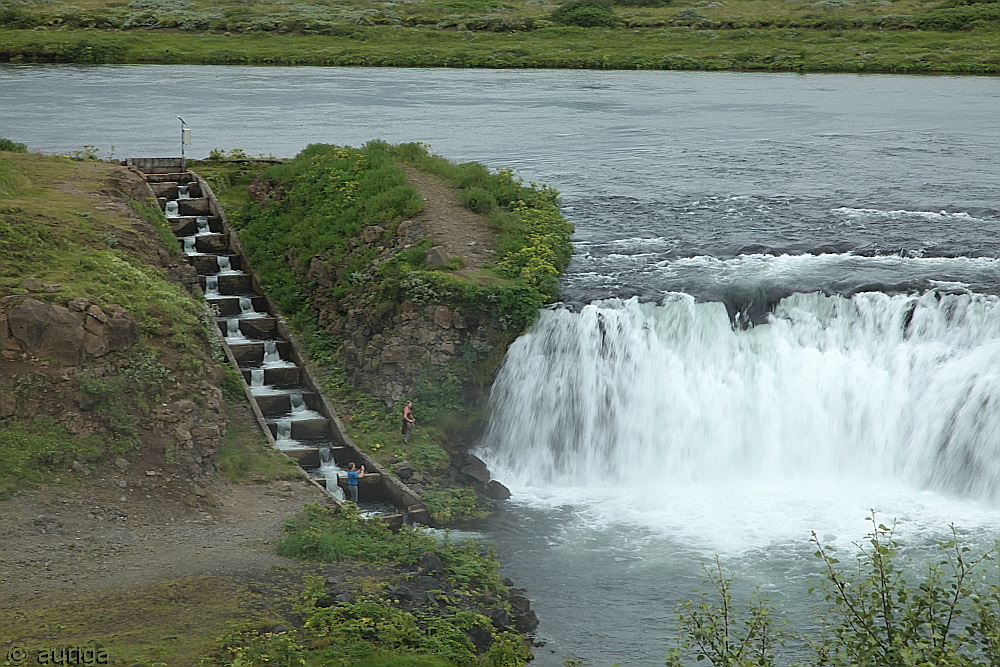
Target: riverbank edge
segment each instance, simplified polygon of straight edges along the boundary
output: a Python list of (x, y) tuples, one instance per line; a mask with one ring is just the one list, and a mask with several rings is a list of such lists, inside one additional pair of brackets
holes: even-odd
[(554, 38), (544, 31), (499, 33), (385, 27), (368, 29), (372, 36), (361, 39), (328, 35), (238, 34), (200, 34), (84, 29), (0, 29), (0, 63), (69, 64), (119, 64), (481, 68), (494, 69), (682, 70), (809, 73), (1000, 74), (1000, 32), (984, 30), (950, 32), (915, 30), (820, 30), (805, 28), (766, 28), (718, 30), (675, 27), (620, 29), (578, 28)]

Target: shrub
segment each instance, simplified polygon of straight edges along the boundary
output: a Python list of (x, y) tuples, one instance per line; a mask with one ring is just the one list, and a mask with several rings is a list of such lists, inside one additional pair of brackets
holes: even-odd
[(584, 27), (612, 27), (616, 25), (617, 19), (610, 3), (606, 0), (569, 0), (552, 12), (550, 17), (552, 21), (560, 25)]
[(20, 7), (10, 4), (0, 5), (0, 27), (15, 29), (24, 29), (33, 28), (42, 24), (43, 22), (42, 18)]
[[(820, 581), (809, 593), (819, 593), (826, 605), (818, 609), (819, 636), (803, 638), (815, 655), (806, 665), (996, 665), (1000, 656), (1000, 584), (995, 583), (997, 548), (978, 554), (960, 544), (954, 526), (951, 540), (940, 543), (922, 578), (915, 582), (907, 579), (920, 569), (914, 562), (901, 557), (901, 547), (891, 528), (879, 523), (871, 514), (872, 531), (858, 544), (854, 565), (842, 569), (833, 549), (822, 544), (814, 533), (812, 539), (823, 568)], [(743, 666), (772, 667), (777, 664), (776, 653), (787, 638), (775, 608), (757, 592), (743, 608), (735, 604), (730, 593), (732, 580), (717, 561), (711, 569), (706, 569), (713, 592), (679, 606), (677, 647), (668, 654), (667, 667), (681, 667), (689, 656), (717, 667)]]
[(467, 521), (485, 518), (490, 513), (478, 506), (476, 494), (474, 490), (467, 488), (450, 488), (426, 492), (422, 497), (428, 510), (435, 521), (441, 524), (448, 524), (460, 521)]
[(939, 9), (922, 14), (916, 16), (917, 25), (922, 29), (929, 30), (967, 30), (979, 26), (1000, 26), (1000, 3), (978, 3), (969, 5)]
[(459, 198), (465, 208), (473, 212), (480, 214), (490, 213), (496, 209), (497, 205), (495, 197), (485, 190), (479, 187), (471, 187), (459, 191)]
[(18, 143), (8, 139), (0, 137), (0, 151), (17, 152), (27, 152), (27, 146), (22, 143)]

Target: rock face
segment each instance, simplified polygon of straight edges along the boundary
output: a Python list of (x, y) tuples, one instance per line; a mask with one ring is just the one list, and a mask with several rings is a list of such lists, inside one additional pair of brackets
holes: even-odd
[[(433, 382), (436, 373), (453, 365), (471, 350), (485, 355), (500, 343), (499, 325), (486, 316), (474, 316), (459, 311), (457, 307), (438, 304), (423, 305), (405, 300), (387, 304), (383, 296), (366, 289), (365, 272), (356, 272), (361, 282), (346, 295), (333, 299), (326, 288), (344, 278), (345, 266), (334, 261), (314, 257), (300, 265), (294, 257), (288, 257), (290, 264), (320, 288), (314, 292), (314, 304), (319, 311), (319, 320), (331, 336), (343, 343), (341, 357), (351, 381), (362, 391), (392, 406), (404, 399), (413, 398), (414, 388), (422, 382)], [(361, 236), (351, 240), (352, 253), (376, 254), (368, 272), (375, 272), (381, 264), (419, 243), (426, 235), (419, 220), (405, 220), (393, 230), (375, 226), (366, 228)], [(429, 265), (440, 265), (452, 261), (442, 247), (435, 247), (427, 251)], [(483, 387), (464, 386), (466, 393), (477, 394)], [(470, 395), (470, 400), (477, 400), (479, 395)]]
[[(226, 372), (210, 359), (210, 351), (191, 348), (182, 353), (158, 339), (149, 339), (149, 346), (139, 346), (142, 332), (136, 318), (122, 306), (63, 296), (64, 287), (41, 275), (22, 277), (19, 294), (0, 297), (0, 422), (5, 426), (43, 416), (57, 422), (76, 438), (98, 437), (105, 441), (129, 441), (136, 449), (126, 457), (142, 460), (147, 469), (165, 467), (180, 478), (202, 479), (214, 472), (213, 458), (229, 425), (227, 411), (219, 386)], [(143, 179), (131, 170), (104, 166), (100, 184), (90, 193), (90, 207), (116, 219), (113, 235), (117, 250), (128, 254), (133, 260), (160, 268), (166, 278), (190, 290), (198, 284), (198, 273), (182, 253), (168, 249), (154, 226), (132, 207), (132, 201), (146, 201), (152, 194)]]
[(19, 352), (37, 358), (47, 358), (71, 366), (79, 365), (88, 359), (99, 358), (113, 351), (125, 351), (138, 341), (140, 332), (138, 323), (128, 312), (115, 305), (105, 310), (82, 299), (76, 299), (67, 307), (42, 302), (30, 297), (8, 297), (0, 301), (0, 347), (6, 354)]

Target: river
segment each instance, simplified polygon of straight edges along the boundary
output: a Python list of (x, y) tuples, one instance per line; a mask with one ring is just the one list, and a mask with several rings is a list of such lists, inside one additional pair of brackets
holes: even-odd
[(504, 511), (477, 531), (497, 543), (505, 573), (527, 590), (541, 621), (536, 663), (548, 667), (572, 658), (591, 664), (657, 665), (671, 645), (674, 606), (703, 586), (701, 566), (716, 555), (740, 577), (739, 592), (760, 585), (801, 628), (809, 628), (805, 590), (818, 572), (808, 541), (811, 532), (843, 550), (865, 535), (868, 510), (898, 524), (904, 542), (922, 547), (944, 536), (953, 522), (972, 543), (987, 544), (998, 534), (1000, 401), (1000, 197), (1000, 78), (659, 72), (425, 70), (153, 66), (56, 66), (0, 65), (0, 134), (42, 152), (72, 152), (86, 145), (117, 157), (178, 155), (181, 115), (193, 131), (188, 157), (203, 157), (214, 148), (285, 157), (314, 142), (359, 145), (367, 140), (424, 141), (445, 157), (516, 169), (526, 180), (550, 184), (563, 193), (563, 211), (576, 224), (573, 259), (563, 282), (564, 300), (512, 347), (494, 389), (494, 417), (479, 450), (515, 495)]

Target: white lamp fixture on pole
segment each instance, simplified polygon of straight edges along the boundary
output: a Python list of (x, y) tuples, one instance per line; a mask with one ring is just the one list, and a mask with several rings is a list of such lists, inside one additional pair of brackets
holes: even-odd
[(186, 123), (182, 117), (177, 116), (181, 124), (181, 169), (186, 171), (185, 146), (191, 144), (191, 129), (187, 127)]

